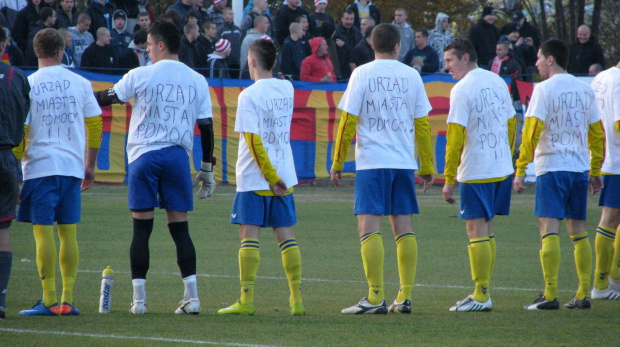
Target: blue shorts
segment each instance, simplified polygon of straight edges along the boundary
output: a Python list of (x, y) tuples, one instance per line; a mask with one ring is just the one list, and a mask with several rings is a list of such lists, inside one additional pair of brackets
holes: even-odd
[(81, 204), (81, 197), (80, 193), (82, 180), (76, 177), (62, 176), (48, 176), (24, 181), (21, 194), (21, 201), (18, 212), (17, 221), (24, 222), (29, 222), (39, 225), (53, 225), (55, 221), (59, 224), (75, 224), (80, 222)]
[(398, 169), (372, 169), (368, 170), (360, 170), (356, 171), (354, 195), (354, 214), (395, 215), (407, 215), (419, 213), (415, 191), (414, 174), (414, 170)]
[(536, 177), (535, 200), (535, 208), (534, 215), (538, 217), (544, 217), (562, 219), (586, 220), (587, 207), (588, 181), (588, 172), (575, 172), (559, 171), (557, 172), (550, 172)]
[(187, 152), (182, 147), (174, 146), (147, 152), (128, 165), (128, 191), (129, 209), (134, 210), (145, 210), (157, 207), (172, 211), (180, 211), (184, 212), (193, 210), (192, 180)]
[(274, 228), (292, 226), (296, 224), (296, 215), (295, 204), (293, 194), (289, 194), (284, 196), (262, 196), (251, 191), (249, 192), (236, 192), (231, 213), (230, 222), (234, 224), (257, 225), (263, 228), (269, 227)]
[(602, 175), (604, 187), (600, 193), (599, 202), (599, 206), (609, 207), (614, 208), (620, 208), (620, 175)]
[(484, 218), (488, 221), (492, 220), (495, 215), (508, 215), (510, 210), (510, 204), (512, 188), (512, 175), (501, 181), (488, 183), (459, 183), (460, 199), (460, 204), (459, 219), (473, 219)]

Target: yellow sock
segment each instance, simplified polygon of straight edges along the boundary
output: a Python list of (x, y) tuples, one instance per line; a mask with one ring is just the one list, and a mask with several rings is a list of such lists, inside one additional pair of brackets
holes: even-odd
[(614, 229), (599, 225), (596, 231), (597, 231), (595, 239), (595, 249), (596, 259), (595, 264), (594, 287), (595, 289), (602, 290), (607, 289), (608, 285), (607, 277), (608, 277), (612, 263), (614, 248), (614, 241), (616, 233)]
[(491, 265), (491, 248), (488, 236), (481, 238), (470, 239), (470, 243), (468, 249), (472, 279), (475, 283), (475, 287), (473, 295), (473, 299), (480, 302), (486, 302), (489, 297), (489, 288)]
[(79, 260), (79, 252), (77, 240), (77, 231), (76, 224), (58, 224), (58, 231), (60, 242), (59, 262), (61, 271), (63, 287), (61, 302), (73, 304), (73, 290), (77, 273)]
[[(610, 269), (609, 274), (614, 280), (620, 280), (620, 237), (616, 237), (615, 239), (614, 246), (614, 253)], [(616, 229), (616, 234), (617, 236), (620, 231), (620, 226)]]
[(253, 293), (256, 276), (260, 261), (260, 254), (259, 241), (256, 239), (241, 239), (241, 247), (239, 251), (239, 255), (240, 281), (241, 287), (240, 304), (253, 303)]
[(489, 237), (489, 241), (491, 249), (491, 261), (490, 276), (492, 277), (493, 272), (496, 258), (496, 247), (495, 236), (494, 234), (490, 234)]
[(396, 300), (398, 302), (402, 302), (405, 300), (411, 300), (412, 296), (412, 291), (414, 284), (416, 272), (418, 252), (417, 241), (414, 233), (404, 233), (396, 237), (397, 255), (398, 268), (400, 283), (400, 288)]
[(577, 273), (579, 281), (579, 285), (576, 296), (580, 301), (587, 296), (589, 296), (591, 282), (592, 260), (592, 251), (587, 232), (585, 232), (571, 237), (573, 242), (575, 263)]
[(545, 285), (544, 296), (547, 301), (551, 301), (557, 298), (558, 284), (558, 277), (561, 258), (559, 236), (557, 233), (549, 233), (542, 236), (542, 248), (540, 252), (540, 257), (544, 280), (545, 280)]
[(281, 251), (283, 265), (289, 285), (290, 291), (290, 295), (289, 302), (291, 306), (302, 303), (301, 292), (301, 276), (302, 272), (301, 265), (301, 258), (300, 251), (295, 239), (289, 239), (280, 243), (279, 247)]
[(33, 231), (36, 244), (36, 261), (43, 290), (43, 302), (45, 306), (50, 306), (58, 302), (56, 293), (55, 282), (55, 267), (57, 254), (53, 231), (53, 225), (33, 225)]
[(361, 245), (361, 251), (365, 274), (368, 282), (369, 288), (368, 300), (370, 304), (377, 305), (381, 303), (384, 299), (383, 273), (384, 253), (383, 243), (381, 234), (379, 231), (368, 233), (360, 237)]

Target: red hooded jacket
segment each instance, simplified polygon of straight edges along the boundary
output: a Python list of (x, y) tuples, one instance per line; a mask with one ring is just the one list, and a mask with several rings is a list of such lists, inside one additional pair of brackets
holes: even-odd
[(301, 65), (300, 78), (302, 81), (321, 82), (322, 78), (331, 73), (331, 81), (335, 82), (336, 78), (332, 62), (331, 63), (329, 52), (324, 57), (320, 57), (316, 54), (320, 44), (326, 39), (320, 37), (310, 40), (310, 43), (312, 54), (304, 59)]

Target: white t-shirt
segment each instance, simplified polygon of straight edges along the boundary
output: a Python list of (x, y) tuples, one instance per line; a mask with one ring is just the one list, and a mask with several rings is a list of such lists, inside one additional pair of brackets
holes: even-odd
[(356, 151), (356, 169), (360, 170), (386, 168), (418, 170), (418, 166), (415, 159), (414, 137), (415, 131), (414, 119), (426, 116), (432, 108), (425, 92), (424, 85), (418, 72), (412, 68), (396, 60), (381, 59), (362, 65), (354, 70), (347, 87), (338, 107), (342, 110), (358, 117)]
[[(273, 79), (260, 79), (241, 92), (238, 99), (235, 127), (235, 131), (239, 133), (249, 133), (256, 134), (260, 137), (272, 165), (288, 188), (292, 187), (298, 183), (295, 170), (292, 151), (290, 143), (290, 132), (294, 103), (294, 90), (292, 85), (289, 81)], [(269, 190), (269, 184), (262, 173), (257, 163), (254, 159), (242, 134), (239, 141), (238, 156), (236, 167), (237, 192), (264, 190)]]
[(28, 77), (31, 88), (30, 95), (30, 109), (25, 124), (29, 126), (26, 149), (22, 162), (24, 180), (53, 176), (66, 176), (84, 178), (86, 137), (84, 119), (102, 114), (93, 93), (91, 83), (84, 78), (58, 65), (39, 69)]
[(600, 116), (592, 88), (586, 83), (567, 73), (553, 75), (554, 76), (536, 85), (533, 91), (529, 106), (524, 117), (535, 117), (545, 122), (539, 141), (534, 153), (535, 157), (534, 161), (537, 176), (556, 171), (584, 172), (589, 170), (589, 162), (588, 137), (589, 125), (600, 120)]
[(594, 90), (606, 135), (606, 143), (605, 158), (601, 170), (602, 172), (612, 174), (620, 174), (620, 136), (616, 129), (615, 123), (620, 121), (620, 69), (613, 67), (598, 74), (592, 82), (591, 86)]
[(162, 60), (152, 65), (136, 68), (128, 72), (113, 88), (121, 101), (126, 102), (134, 98), (132, 114), (129, 127), (127, 149), (129, 164), (145, 153), (172, 146), (182, 146), (188, 153), (192, 150), (195, 126), (197, 119), (212, 118), (209, 88), (205, 78), (182, 63), (174, 60)]
[(471, 71), (452, 88), (450, 95), (450, 110), (446, 123), (456, 123), (466, 128), (467, 136), (457, 171), (457, 178), (460, 182), (464, 181), (502, 177), (510, 174), (514, 171), (512, 161), (507, 123), (516, 113), (506, 82), (497, 75), (489, 71), (478, 68)]

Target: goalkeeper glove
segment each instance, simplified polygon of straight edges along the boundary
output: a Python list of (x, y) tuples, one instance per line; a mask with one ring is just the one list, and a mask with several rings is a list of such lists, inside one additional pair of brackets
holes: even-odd
[(199, 199), (204, 199), (211, 196), (213, 194), (216, 184), (214, 179), (213, 168), (213, 163), (201, 162), (201, 168), (193, 180), (193, 187), (196, 187), (200, 182), (201, 186), (197, 194)]

